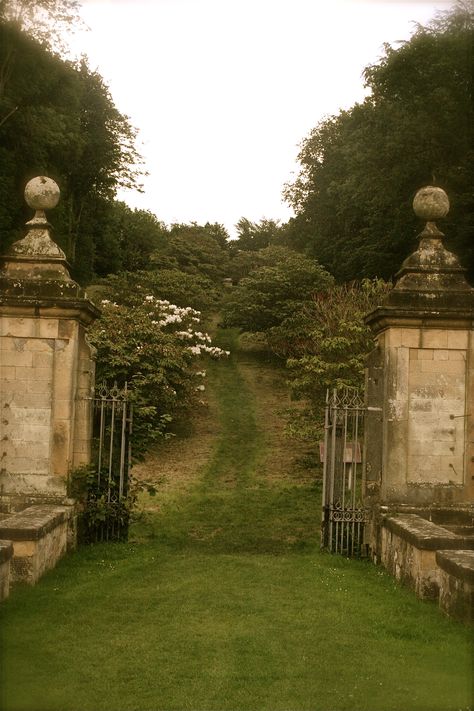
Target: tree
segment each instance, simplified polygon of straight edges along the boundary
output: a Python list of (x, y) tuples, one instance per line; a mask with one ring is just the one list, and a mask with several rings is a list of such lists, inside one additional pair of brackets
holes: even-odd
[(234, 284), (238, 284), (242, 278), (247, 277), (257, 266), (262, 265), (262, 254), (263, 250), (254, 251), (237, 249), (233, 246), (231, 246), (229, 252), (229, 262), (227, 270), (228, 277), (231, 278)]
[(308, 249), (339, 281), (378, 276), (388, 278), (398, 270), (403, 260), (416, 247), (414, 239), (420, 228), (411, 210), (411, 201), (417, 189), (427, 184), (439, 184), (449, 193), (453, 209), (445, 222), (448, 242), (474, 277), (474, 247), (471, 236), (474, 224), (474, 128), (473, 86), (474, 68), (474, 15), (471, 2), (441, 16), (425, 27), (418, 27), (411, 39), (396, 49), (386, 45), (384, 58), (365, 70), (365, 82), (371, 93), (364, 102), (321, 122), (304, 141), (299, 156), (301, 171), (296, 180), (286, 188), (285, 194), (297, 214), (288, 227), (290, 244)]
[(370, 330), (364, 323), (364, 316), (381, 303), (391, 286), (382, 280), (364, 280), (350, 284), (334, 285), (325, 291), (312, 294), (297, 310), (269, 333), (269, 345), (273, 352), (286, 360), (291, 391), (296, 398), (304, 398), (307, 404), (305, 408), (299, 408), (297, 415), (292, 421), (290, 431), (299, 436), (314, 438), (321, 435), (322, 419), (327, 389), (347, 387), (358, 388), (363, 386), (366, 357), (373, 347), (373, 336)]
[(228, 260), (227, 243), (228, 235), (223, 226), (218, 224), (201, 226), (196, 223), (188, 224), (173, 224), (169, 230), (167, 237), (163, 244), (151, 257), (152, 264), (158, 268), (163, 266), (177, 268), (188, 274), (200, 274), (215, 282), (221, 281), (226, 274)]
[(9, 23), (50, 48), (64, 49), (64, 34), (81, 22), (79, 14), (80, 2), (75, 0), (0, 0), (0, 22)]
[[(199, 365), (199, 358), (206, 355), (215, 358), (223, 357), (228, 353), (212, 345), (210, 336), (201, 330), (201, 312), (189, 306), (181, 306), (153, 293), (149, 286), (155, 286), (147, 272), (105, 279), (100, 288), (90, 292), (102, 307), (102, 315), (89, 330), (89, 338), (97, 350), (97, 381), (116, 382), (121, 388), (128, 381), (134, 405), (133, 447), (135, 458), (143, 455), (154, 441), (165, 433), (174, 419), (187, 416), (196, 405), (204, 389), (202, 382), (203, 372)], [(102, 298), (104, 292), (116, 298)]]
[(279, 220), (261, 219), (259, 223), (252, 222), (243, 216), (235, 226), (237, 231), (237, 239), (232, 241), (231, 246), (233, 250), (237, 250), (256, 251), (272, 245), (284, 244), (284, 226), (281, 226)]
[(155, 298), (167, 300), (179, 307), (185, 307), (189, 306), (202, 312), (205, 319), (215, 307), (218, 300), (218, 294), (212, 282), (207, 278), (198, 274), (188, 274), (176, 269), (146, 270), (121, 272), (96, 281), (93, 285), (88, 288), (88, 293), (96, 300), (106, 299), (112, 302), (117, 302), (132, 308), (136, 305), (142, 303), (143, 294), (151, 295)]
[(312, 292), (328, 289), (334, 279), (314, 260), (284, 247), (268, 247), (258, 252), (260, 266), (251, 271), (247, 277), (242, 279), (239, 284), (232, 292), (224, 304), (224, 318), (226, 325), (239, 327), (245, 331), (268, 333), (275, 327), (298, 310)]
[[(4, 241), (3, 248), (17, 238), (27, 215), (22, 195), (24, 186), (29, 179), (39, 174), (48, 174), (61, 186), (62, 198), (54, 214), (57, 239), (72, 264), (74, 276), (83, 282), (90, 281), (95, 271), (95, 255), (103, 245), (102, 235), (114, 236), (105, 221), (111, 217), (107, 205), (113, 201), (118, 185), (138, 185), (140, 159), (134, 147), (135, 133), (127, 118), (118, 112), (107, 88), (99, 74), (90, 71), (84, 59), (77, 65), (62, 60), (32, 38), (8, 24), (0, 22), (0, 228)], [(116, 250), (115, 245), (106, 245), (112, 255)]]

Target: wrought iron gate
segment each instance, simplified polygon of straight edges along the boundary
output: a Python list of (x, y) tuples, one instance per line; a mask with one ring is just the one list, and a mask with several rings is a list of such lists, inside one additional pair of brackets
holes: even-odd
[(321, 456), (323, 463), (323, 495), (322, 530), (321, 545), (331, 551), (348, 556), (363, 556), (367, 553), (364, 541), (364, 525), (368, 517), (362, 503), (362, 446), (365, 408), (360, 394), (357, 390), (345, 389), (327, 393), (325, 417), (325, 439)]
[(115, 382), (112, 387), (102, 382), (95, 390), (92, 400), (93, 422), (92, 458), (97, 479), (89, 494), (88, 507), (91, 512), (96, 512), (95, 522), (90, 521), (88, 537), (94, 541), (123, 540), (127, 538), (129, 518), (129, 508), (127, 504), (127, 495), (129, 491), (129, 474), (131, 466), (131, 437), (133, 421), (133, 406), (130, 401), (127, 383), (120, 389)]

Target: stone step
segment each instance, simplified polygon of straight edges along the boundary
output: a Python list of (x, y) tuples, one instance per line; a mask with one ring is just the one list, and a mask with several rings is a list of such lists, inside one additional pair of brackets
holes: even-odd
[(40, 577), (48, 570), (54, 567), (59, 559), (65, 554), (67, 547), (68, 521), (72, 511), (71, 507), (65, 506), (38, 504), (29, 507), (20, 512), (15, 513), (0, 521), (0, 538), (11, 542), (13, 549), (13, 556), (11, 568), (11, 582), (25, 582), (29, 584), (35, 584)]

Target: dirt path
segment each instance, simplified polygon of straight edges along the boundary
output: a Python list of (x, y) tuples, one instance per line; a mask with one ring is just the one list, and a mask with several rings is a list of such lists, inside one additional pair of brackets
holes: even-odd
[[(285, 431), (286, 421), (284, 415), (285, 408), (295, 405), (290, 399), (285, 381), (284, 369), (265, 359), (262, 354), (242, 349), (239, 344), (233, 347), (231, 361), (214, 362), (207, 368), (206, 389), (203, 401), (191, 423), (189, 432), (161, 443), (153, 450), (144, 462), (134, 467), (134, 475), (139, 478), (160, 479), (160, 493), (181, 494), (200, 482), (205, 470), (211, 463), (219, 447), (228, 447), (229, 432), (223, 434), (222, 392), (219, 396), (219, 389), (224, 389), (228, 394), (234, 386), (241, 395), (245, 388), (247, 398), (251, 398), (254, 417), (254, 428), (250, 427), (246, 441), (259, 437), (258, 454), (253, 473), (260, 479), (267, 481), (282, 481), (306, 483), (315, 477), (315, 470), (304, 465), (315, 458), (315, 448), (311, 449), (305, 444), (288, 437)], [(246, 421), (236, 422), (236, 427), (247, 426)]]

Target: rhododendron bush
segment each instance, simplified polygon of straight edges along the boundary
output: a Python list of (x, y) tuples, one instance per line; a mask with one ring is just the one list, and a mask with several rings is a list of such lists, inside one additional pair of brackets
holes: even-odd
[(133, 446), (134, 458), (144, 454), (154, 440), (166, 433), (173, 419), (189, 412), (198, 405), (204, 389), (202, 363), (202, 356), (221, 358), (229, 353), (212, 345), (210, 336), (202, 330), (200, 312), (190, 307), (180, 307), (153, 294), (142, 293), (138, 288), (134, 294), (127, 293), (126, 303), (103, 298), (99, 303), (103, 314), (89, 330), (90, 341), (97, 350), (97, 382), (104, 380), (110, 383), (116, 382), (121, 386), (128, 381), (134, 404)]

